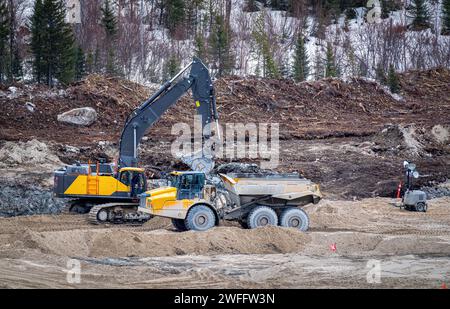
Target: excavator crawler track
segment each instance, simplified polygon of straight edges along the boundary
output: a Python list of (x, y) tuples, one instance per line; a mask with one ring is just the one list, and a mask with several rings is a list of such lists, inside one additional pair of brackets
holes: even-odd
[[(94, 206), (90, 211), (88, 215), (88, 221), (92, 224), (96, 225), (108, 223), (119, 224), (125, 224), (142, 225), (150, 219), (150, 216), (138, 212), (131, 208), (137, 207), (137, 204), (133, 203), (110, 203), (108, 204), (102, 204)], [(99, 213), (103, 210), (107, 210), (107, 217), (103, 222), (99, 218)], [(117, 210), (120, 210), (121, 215), (116, 214)]]

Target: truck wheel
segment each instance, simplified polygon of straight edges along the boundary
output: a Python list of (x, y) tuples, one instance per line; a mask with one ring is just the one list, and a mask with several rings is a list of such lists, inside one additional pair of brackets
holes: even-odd
[(421, 202), (419, 203), (417, 203), (416, 208), (417, 211), (420, 212), (426, 212), (427, 210), (427, 205), (425, 203)]
[(185, 220), (181, 219), (172, 219), (172, 223), (174, 227), (175, 227), (177, 231), (182, 232), (187, 231), (186, 225), (185, 224)]
[(285, 210), (281, 213), (280, 220), (280, 225), (283, 227), (290, 227), (299, 229), (301, 231), (307, 231), (309, 227), (309, 218), (307, 214), (303, 210), (296, 208), (289, 208)]
[(213, 211), (209, 207), (202, 205), (198, 205), (191, 208), (185, 220), (185, 225), (188, 230), (201, 231), (205, 231), (214, 227), (215, 225), (215, 215)]
[(276, 212), (272, 209), (268, 207), (264, 206), (258, 206), (253, 209), (250, 213), (247, 220), (248, 227), (251, 229), (268, 225), (272, 225), (276, 226), (278, 223), (278, 218)]

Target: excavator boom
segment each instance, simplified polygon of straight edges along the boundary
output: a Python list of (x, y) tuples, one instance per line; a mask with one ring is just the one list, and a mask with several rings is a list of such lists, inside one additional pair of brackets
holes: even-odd
[[(154, 95), (144, 102), (128, 117), (121, 136), (120, 143), (120, 147), (119, 168), (138, 166), (138, 147), (142, 138), (146, 132), (153, 124), (159, 120), (164, 113), (182, 97), (185, 93), (191, 89), (196, 106), (197, 113), (202, 116), (202, 124), (203, 128), (213, 121), (218, 121), (214, 89), (209, 72), (207, 68), (200, 59), (194, 58), (192, 62), (178, 73), (175, 77), (165, 83)], [(190, 75), (176, 82), (176, 80), (191, 67)], [(203, 138), (209, 138), (210, 132), (206, 132)]]

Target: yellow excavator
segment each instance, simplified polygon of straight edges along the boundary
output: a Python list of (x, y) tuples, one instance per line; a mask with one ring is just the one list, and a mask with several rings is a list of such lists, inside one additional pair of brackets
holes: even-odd
[[(214, 88), (208, 69), (199, 58), (194, 58), (192, 62), (162, 86), (159, 90), (132, 112), (127, 119), (121, 135), (118, 165), (109, 163), (83, 164), (78, 163), (66, 166), (54, 172), (54, 195), (59, 198), (71, 199), (69, 210), (76, 213), (89, 213), (89, 220), (95, 224), (108, 222), (119, 223), (127, 222), (142, 223), (150, 219), (150, 215), (138, 210), (139, 200), (138, 195), (147, 191), (147, 182), (144, 169), (138, 167), (138, 147), (142, 138), (148, 129), (173, 105), (188, 91), (191, 89), (197, 112), (201, 117), (204, 130), (204, 141), (211, 137), (210, 124), (215, 121), (218, 126), (218, 116)], [(192, 169), (207, 172), (214, 168), (214, 163), (209, 157), (201, 157), (196, 160), (189, 160)], [(188, 76), (182, 77), (189, 68), (191, 69)]]

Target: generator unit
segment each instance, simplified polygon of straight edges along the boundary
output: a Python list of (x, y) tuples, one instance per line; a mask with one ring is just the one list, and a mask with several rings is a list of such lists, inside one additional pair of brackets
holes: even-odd
[(406, 190), (402, 200), (402, 207), (409, 211), (426, 212), (428, 207), (427, 202), (427, 195), (424, 191), (418, 190), (413, 190), (413, 179), (418, 179), (420, 176), (419, 172), (416, 169), (416, 165), (412, 163), (405, 161), (404, 164), (406, 181), (405, 182), (406, 186)]

